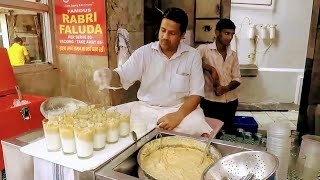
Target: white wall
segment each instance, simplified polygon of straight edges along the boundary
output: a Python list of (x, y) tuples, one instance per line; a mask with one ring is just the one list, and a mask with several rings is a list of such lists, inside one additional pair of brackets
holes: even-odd
[[(259, 71), (257, 77), (247, 77), (243, 78), (242, 88), (241, 93), (239, 98), (240, 102), (261, 103), (278, 102), (289, 103), (294, 101), (295, 92), (296, 88), (297, 76), (303, 74), (306, 56), (312, 8), (312, 0), (305, 1), (297, 0), (274, 0), (273, 8), (268, 7), (264, 9), (258, 8), (248, 5), (244, 7), (233, 4), (231, 10), (231, 18), (237, 26), (236, 33), (239, 32), (232, 43), (232, 48), (237, 49), (239, 60), (241, 64), (250, 64), (251, 60), (247, 56), (253, 52), (253, 41), (248, 38), (249, 22), (245, 17), (249, 17), (250, 23), (257, 24), (258, 33), (261, 24), (276, 24), (276, 38), (272, 41), (273, 43), (269, 50), (264, 53), (258, 53), (256, 54), (254, 63), (258, 65)], [(262, 51), (270, 44), (270, 39), (258, 40), (256, 47), (257, 51)]]

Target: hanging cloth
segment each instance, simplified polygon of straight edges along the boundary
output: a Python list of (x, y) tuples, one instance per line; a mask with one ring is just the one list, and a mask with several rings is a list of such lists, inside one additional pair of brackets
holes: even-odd
[(131, 54), (130, 48), (129, 37), (129, 33), (126, 29), (120, 28), (117, 30), (117, 34), (115, 46), (115, 51), (117, 54), (118, 55), (117, 60), (117, 67), (121, 66), (123, 64), (127, 61)]

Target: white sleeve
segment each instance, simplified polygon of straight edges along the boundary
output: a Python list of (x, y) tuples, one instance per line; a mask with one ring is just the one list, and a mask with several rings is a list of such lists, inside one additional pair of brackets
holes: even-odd
[(144, 67), (144, 60), (143, 55), (144, 47), (142, 47), (134, 51), (134, 52), (124, 64), (114, 70), (115, 71), (119, 74), (121, 83), (123, 88), (127, 90), (127, 89), (137, 81), (141, 81), (141, 79)]
[(203, 58), (205, 54), (206, 49), (206, 45), (204, 44), (199, 45), (196, 49), (197, 49), (199, 53), (201, 58)]
[(196, 51), (194, 57), (191, 70), (190, 85), (190, 95), (196, 95), (204, 97), (204, 79), (202, 65), (202, 61), (199, 53), (197, 52)]
[(232, 70), (231, 68), (232, 72), (232, 81), (239, 81), (237, 82), (241, 83), (241, 78), (240, 67), (237, 55), (234, 54), (233, 57), (234, 55), (234, 60), (232, 66)]

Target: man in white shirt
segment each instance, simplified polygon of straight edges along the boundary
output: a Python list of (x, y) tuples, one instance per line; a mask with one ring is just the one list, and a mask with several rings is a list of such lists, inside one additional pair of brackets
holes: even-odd
[(238, 105), (238, 97), (240, 81), (241, 76), (238, 59), (236, 53), (230, 47), (230, 43), (235, 33), (235, 25), (230, 19), (222, 19), (217, 23), (215, 32), (216, 34), (216, 42), (209, 44), (201, 45), (197, 48), (199, 51), (203, 61), (203, 70), (205, 81), (205, 97), (201, 101), (201, 106), (204, 111), (205, 116), (221, 120), (225, 123), (222, 129), (225, 129), (227, 133), (235, 131), (232, 128), (236, 110)]
[(201, 99), (204, 95), (204, 81), (201, 58), (197, 50), (181, 42), (185, 34), (188, 22), (188, 16), (184, 11), (178, 8), (170, 8), (164, 12), (158, 36), (159, 41), (148, 44), (137, 49), (124, 64), (108, 74), (102, 71), (95, 73), (95, 76), (104, 77), (105, 81), (100, 82), (96, 80), (101, 87), (112, 82), (110, 86), (115, 87), (121, 86), (126, 90), (136, 81), (140, 81), (141, 83), (137, 96), (140, 102), (146, 111), (157, 114), (158, 118), (157, 122), (153, 123), (163, 129), (186, 133), (196, 135), (208, 134), (212, 129), (205, 121), (203, 112), (199, 105)]

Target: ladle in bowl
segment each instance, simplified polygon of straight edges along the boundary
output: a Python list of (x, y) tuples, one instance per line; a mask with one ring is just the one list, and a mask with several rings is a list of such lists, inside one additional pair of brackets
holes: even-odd
[(211, 131), (210, 135), (209, 136), (205, 147), (203, 156), (201, 160), (201, 163), (199, 164), (202, 164), (206, 156), (208, 156), (210, 148), (211, 141), (215, 138), (218, 132), (219, 131), (213, 131), (215, 130)]

